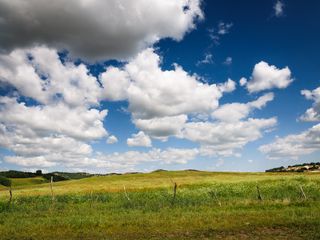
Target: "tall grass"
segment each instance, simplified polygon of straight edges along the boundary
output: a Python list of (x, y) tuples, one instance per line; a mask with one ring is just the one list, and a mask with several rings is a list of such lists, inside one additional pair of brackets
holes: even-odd
[[(52, 203), (49, 185), (46, 185), (46, 194), (35, 194), (37, 187), (33, 186), (31, 193), (29, 186), (19, 191), (9, 206), (3, 191), (0, 203), (0, 239), (77, 239), (229, 239), (320, 239), (320, 180), (319, 175), (261, 175), (245, 175), (229, 174), (230, 179), (219, 180), (221, 176), (217, 174), (216, 178), (212, 174), (209, 182), (207, 174), (198, 173), (191, 175), (179, 173), (168, 173), (178, 184), (175, 200), (173, 205), (173, 188), (169, 178), (164, 173), (156, 175), (118, 176), (118, 183), (115, 178), (95, 178), (84, 180), (79, 180), (79, 184), (87, 187), (82, 191), (60, 192), (59, 184), (76, 186), (76, 182), (67, 182), (54, 185), (55, 198)], [(160, 183), (157, 187), (150, 187), (150, 183), (142, 184), (137, 187), (133, 181), (145, 183), (149, 176), (151, 182), (156, 182), (157, 176)], [(260, 188), (263, 201), (258, 200), (256, 185)], [(303, 186), (307, 199), (302, 196), (299, 186)], [(109, 181), (112, 191), (108, 191), (105, 185)], [(89, 188), (91, 184), (100, 184), (100, 188), (93, 186)], [(122, 188), (125, 182), (127, 195)], [(162, 184), (163, 179), (168, 182)], [(197, 180), (192, 182), (191, 177)]]

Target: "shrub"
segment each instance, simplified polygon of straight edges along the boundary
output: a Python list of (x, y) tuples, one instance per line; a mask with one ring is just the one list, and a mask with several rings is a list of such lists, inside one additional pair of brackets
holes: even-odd
[(11, 181), (11, 180), (5, 177), (1, 176), (0, 177), (0, 185), (7, 186), (5, 187), (10, 187), (12, 182)]

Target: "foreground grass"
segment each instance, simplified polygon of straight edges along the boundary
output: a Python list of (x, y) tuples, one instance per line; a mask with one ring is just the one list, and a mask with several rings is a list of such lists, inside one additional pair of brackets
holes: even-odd
[[(21, 187), (15, 191), (15, 197), (10, 206), (5, 200), (6, 191), (1, 191), (0, 216), (0, 239), (154, 239), (320, 239), (320, 174), (259, 174), (219, 173), (191, 172), (161, 172), (161, 173), (100, 177), (58, 183), (54, 184), (55, 200), (52, 201), (47, 184)], [(179, 184), (176, 198), (174, 201), (170, 178)], [(263, 201), (257, 200), (256, 184), (260, 187)], [(302, 198), (299, 186), (303, 186), (307, 199)], [(123, 190), (124, 184), (128, 192), (126, 196)]]

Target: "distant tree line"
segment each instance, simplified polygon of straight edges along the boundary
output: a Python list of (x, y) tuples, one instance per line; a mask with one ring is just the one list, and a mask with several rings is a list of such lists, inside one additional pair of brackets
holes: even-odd
[(288, 168), (293, 167), (297, 167), (308, 166), (306, 165), (310, 166), (311, 165), (316, 166), (320, 166), (320, 162), (313, 162), (309, 163), (305, 163), (293, 165), (289, 165)]
[(266, 170), (266, 172), (300, 172), (309, 171), (320, 170), (320, 162), (313, 162), (309, 163), (305, 163), (293, 165), (290, 165), (286, 168), (283, 166)]
[(52, 179), (51, 178), (52, 175), (53, 177), (53, 181), (58, 181), (69, 180), (69, 178), (64, 177), (66, 176), (61, 176), (57, 174), (51, 173), (49, 173), (43, 174), (41, 170), (37, 170), (35, 173), (31, 172), (27, 172), (12, 170), (8, 170), (10, 171), (4, 171), (0, 172), (0, 177), (5, 178), (30, 178), (40, 176), (48, 180)]
[(50, 181), (51, 177), (53, 177), (53, 181), (58, 182), (56, 181), (61, 181), (73, 179), (79, 179), (92, 176), (94, 175), (82, 172), (75, 173), (61, 172), (42, 173), (42, 170), (38, 170), (35, 172), (28, 172), (12, 170), (8, 170), (10, 171), (4, 171), (0, 172), (0, 176), (2, 177), (9, 178), (29, 178), (36, 177), (40, 176)]
[(0, 176), (1, 176), (9, 178), (27, 178), (39, 176), (40, 175), (36, 175), (36, 173), (28, 172), (18, 171), (12, 170), (8, 170), (10, 171), (4, 171), (0, 172)]
[(283, 166), (279, 167), (266, 170), (266, 172), (282, 172), (286, 171), (286, 168)]

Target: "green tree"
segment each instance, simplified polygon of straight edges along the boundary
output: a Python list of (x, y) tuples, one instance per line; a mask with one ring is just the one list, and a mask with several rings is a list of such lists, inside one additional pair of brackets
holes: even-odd
[(11, 203), (12, 199), (12, 190), (11, 185), (12, 187), (12, 181), (8, 178), (1, 176), (0, 177), (0, 184), (9, 188), (8, 191), (9, 189), (9, 196), (10, 196), (9, 200), (9, 204)]
[(0, 184), (7, 187), (11, 187), (12, 182), (11, 181), (10, 179), (2, 176), (0, 176)]

